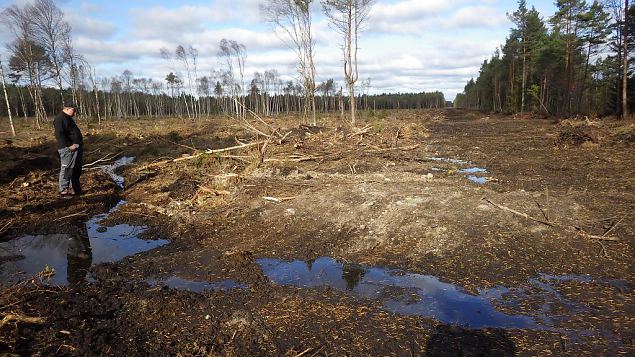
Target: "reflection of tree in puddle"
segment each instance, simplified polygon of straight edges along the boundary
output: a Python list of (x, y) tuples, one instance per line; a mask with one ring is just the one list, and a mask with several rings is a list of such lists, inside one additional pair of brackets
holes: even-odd
[(306, 261), (306, 263), (308, 271), (312, 271), (313, 263), (314, 263), (316, 259), (314, 258), (312, 259), (310, 259)]
[(76, 228), (74, 233), (69, 240), (67, 252), (67, 281), (71, 287), (75, 287), (84, 282), (92, 263), (92, 251), (88, 234), (87, 229), (85, 224), (79, 224)]
[(350, 263), (344, 262), (342, 266), (342, 277), (346, 283), (347, 290), (353, 291), (356, 286), (360, 283), (364, 276), (366, 272), (364, 268), (357, 264)]

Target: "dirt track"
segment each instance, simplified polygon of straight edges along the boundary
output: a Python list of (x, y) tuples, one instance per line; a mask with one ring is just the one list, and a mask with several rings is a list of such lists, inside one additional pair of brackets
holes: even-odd
[[(387, 112), (365, 118), (369, 131), (357, 134), (338, 120), (329, 120), (320, 128), (299, 126), (291, 120), (274, 123), (290, 134), (282, 144), (271, 144), (262, 153), (255, 148), (148, 167), (152, 162), (196, 153), (192, 149), (221, 148), (256, 139), (226, 120), (192, 122), (132, 122), (124, 135), (111, 128), (96, 130), (86, 128), (89, 163), (114, 150), (137, 160), (123, 171), (127, 184), (123, 192), (101, 170), (86, 171), (87, 196), (64, 202), (55, 197), (55, 160), (47, 134), (29, 133), (36, 139), (3, 147), (1, 163), (0, 241), (28, 234), (71, 234), (88, 219), (113, 207), (121, 199), (127, 200), (102, 223), (108, 227), (123, 223), (149, 227), (139, 237), (168, 239), (172, 243), (113, 263), (95, 265), (95, 246), (89, 282), (62, 288), (26, 282), (3, 287), (0, 314), (45, 317), (45, 323), (8, 322), (0, 327), (0, 351), (51, 354), (106, 354), (317, 355), (536, 355), (635, 354), (635, 305), (633, 301), (635, 210), (633, 123), (609, 121), (586, 122), (496, 117), (460, 110)], [(0, 253), (0, 273), (20, 256)], [(288, 267), (300, 283), (288, 282), (279, 271)], [(168, 288), (177, 282), (190, 290)]]

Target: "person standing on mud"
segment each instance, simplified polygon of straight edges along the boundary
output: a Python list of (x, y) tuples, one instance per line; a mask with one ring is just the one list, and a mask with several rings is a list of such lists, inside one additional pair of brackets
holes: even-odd
[(69, 197), (82, 194), (81, 186), (79, 181), (82, 171), (83, 149), (83, 140), (81, 132), (77, 125), (73, 119), (77, 111), (77, 106), (72, 101), (65, 101), (62, 110), (54, 119), (55, 135), (57, 143), (57, 147), (60, 158), (61, 168), (59, 175), (59, 192), (62, 197)]

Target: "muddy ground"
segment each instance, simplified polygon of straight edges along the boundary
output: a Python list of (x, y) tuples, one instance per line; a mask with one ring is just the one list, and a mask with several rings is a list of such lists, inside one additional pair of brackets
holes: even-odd
[[(564, 120), (489, 115), (457, 109), (366, 113), (355, 129), (335, 117), (322, 118), (318, 127), (299, 125), (300, 119), (293, 117), (251, 122), (265, 133), (276, 133), (270, 143), (230, 118), (108, 121), (103, 128), (80, 120), (86, 139), (86, 163), (107, 158), (84, 171), (85, 196), (67, 200), (57, 197), (57, 161), (49, 128), (38, 130), (22, 127), (18, 139), (11, 139), (3, 127), (0, 161), (0, 242), (7, 244), (25, 235), (72, 234), (93, 216), (106, 212), (125, 199), (102, 223), (104, 231), (121, 223), (148, 227), (139, 238), (170, 240), (169, 244), (110, 263), (92, 264), (80, 283), (50, 284), (50, 272), (2, 283), (0, 303), (0, 352), (23, 354), (159, 354), (233, 356), (256, 355), (322, 356), (410, 355), (635, 355), (634, 251), (635, 215), (635, 122), (581, 118)], [(98, 166), (126, 156), (136, 160), (117, 171), (126, 178), (123, 191)], [(272, 273), (271, 267), (288, 267), (305, 281), (294, 283)], [(0, 251), (0, 272), (25, 256)], [(210, 154), (202, 152), (256, 142), (261, 144)], [(391, 281), (387, 286), (371, 280), (378, 275)], [(471, 310), (470, 304), (486, 304)]]

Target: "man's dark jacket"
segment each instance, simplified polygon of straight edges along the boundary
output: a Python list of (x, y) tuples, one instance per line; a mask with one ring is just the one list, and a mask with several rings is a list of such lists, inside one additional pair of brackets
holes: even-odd
[(77, 144), (81, 146), (83, 143), (83, 139), (80, 130), (73, 119), (64, 112), (60, 112), (54, 119), (55, 135), (57, 142), (57, 148), (60, 149), (71, 146), (73, 144)]

